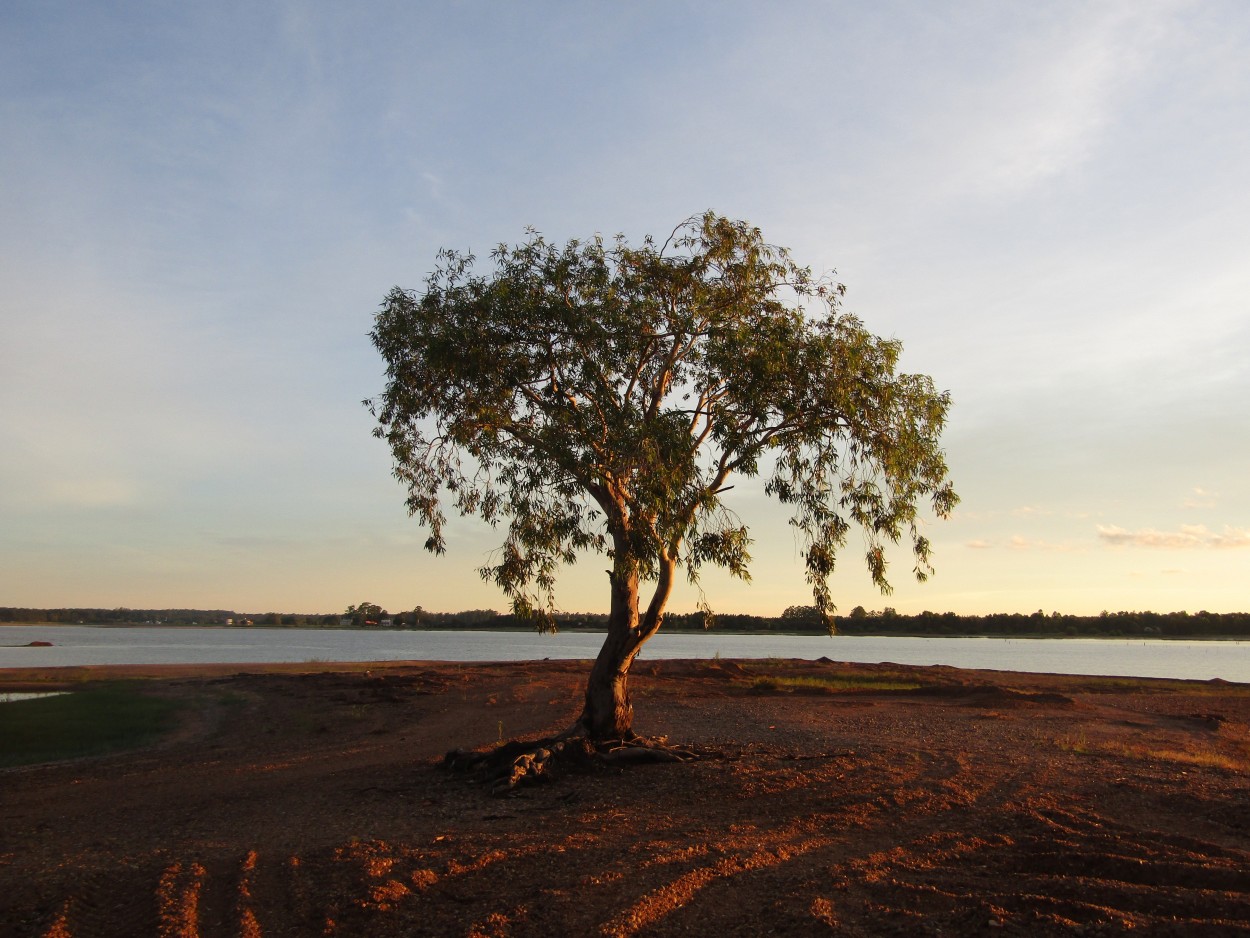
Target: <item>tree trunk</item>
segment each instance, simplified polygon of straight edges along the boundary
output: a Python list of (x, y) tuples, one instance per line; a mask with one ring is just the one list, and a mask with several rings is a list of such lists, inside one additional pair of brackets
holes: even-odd
[(453, 749), (445, 758), (445, 765), (453, 770), (473, 772), (492, 783), (492, 794), (510, 794), (518, 785), (548, 776), (558, 762), (568, 756), (589, 755), (613, 764), (629, 762), (677, 762), (697, 758), (696, 753), (643, 739), (632, 731), (633, 713), (627, 686), (629, 668), (644, 643), (659, 629), (672, 586), (675, 563), (668, 550), (661, 550), (657, 559), (658, 584), (644, 614), (639, 615), (639, 564), (624, 545), (624, 538), (616, 538), (613, 570), (609, 572), (612, 594), (608, 633), (592, 668), (587, 684), (584, 707), (578, 723), (563, 733), (546, 739), (506, 743), (486, 754)]
[(674, 562), (662, 557), (656, 591), (643, 618), (639, 617), (639, 581), (636, 563), (619, 555), (610, 574), (612, 594), (607, 636), (593, 666), (588, 680), (584, 707), (580, 722), (590, 738), (595, 740), (632, 738), (633, 709), (628, 694), (628, 671), (640, 648), (658, 629), (671, 588)]

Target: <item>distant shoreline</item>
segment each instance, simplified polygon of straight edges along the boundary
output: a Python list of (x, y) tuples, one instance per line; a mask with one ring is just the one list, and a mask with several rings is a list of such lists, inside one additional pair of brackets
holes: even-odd
[[(173, 629), (190, 628), (249, 631), (292, 631), (386, 633), (494, 632), (502, 634), (535, 632), (532, 626), (517, 624), (483, 624), (425, 627), (359, 627), (335, 625), (235, 625), (188, 623), (76, 623), (54, 622), (0, 622), (0, 628), (11, 627), (20, 629), (37, 627), (119, 629)], [(1250, 634), (1118, 634), (1104, 633), (1072, 634), (1064, 632), (952, 632), (848, 630), (839, 629), (832, 637), (931, 639), (961, 639), (1060, 640), (1250, 642)], [(731, 636), (819, 637), (827, 633), (792, 629), (709, 629), (665, 626), (660, 630), (664, 634)], [(558, 629), (556, 634), (606, 634), (605, 628), (566, 626)], [(26, 647), (26, 643), (11, 644), (0, 641), (0, 647)]]
[[(945, 637), (1127, 638), (1201, 640), (1250, 639), (1250, 612), (1213, 613), (1206, 610), (1195, 612), (1103, 611), (1095, 615), (1071, 615), (1058, 612), (1002, 613), (963, 615), (952, 612), (903, 614), (890, 606), (873, 612), (859, 605), (834, 616), (835, 634), (853, 636), (930, 638)], [(207, 627), (323, 629), (352, 629), (364, 631), (468, 631), (531, 632), (533, 623), (492, 609), (470, 609), (457, 612), (431, 612), (420, 607), (392, 612), (369, 602), (342, 612), (312, 614), (178, 608), (159, 609), (78, 607), (41, 608), (0, 606), (0, 624), (93, 625), (107, 627)], [(789, 606), (780, 615), (766, 616), (728, 612), (716, 613), (711, 631), (720, 635), (769, 635), (822, 636), (828, 634), (824, 617), (814, 606)], [(553, 623), (560, 633), (605, 632), (608, 616), (598, 612), (556, 612)], [(707, 631), (702, 613), (668, 612), (661, 630), (668, 634), (700, 634)]]

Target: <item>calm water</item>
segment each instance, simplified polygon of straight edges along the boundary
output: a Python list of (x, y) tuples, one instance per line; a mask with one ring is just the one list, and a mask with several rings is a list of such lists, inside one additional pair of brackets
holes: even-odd
[(0, 693), (0, 704), (43, 698), (62, 695), (67, 692), (56, 691), (58, 692), (12, 692)]
[[(84, 626), (0, 626), (0, 668), (65, 666), (99, 664), (234, 663), (413, 660), (476, 661), (594, 658), (603, 637), (599, 634), (566, 632), (551, 636), (522, 632), (440, 631), (382, 631), (239, 628), (99, 628)], [(659, 634), (644, 648), (641, 659), (778, 657), (924, 665), (941, 664), (970, 668), (1054, 673), (1226, 680), (1250, 684), (1250, 642), (1147, 640), (831, 637), (710, 634)], [(52, 641), (52, 647), (21, 647), (32, 641)]]

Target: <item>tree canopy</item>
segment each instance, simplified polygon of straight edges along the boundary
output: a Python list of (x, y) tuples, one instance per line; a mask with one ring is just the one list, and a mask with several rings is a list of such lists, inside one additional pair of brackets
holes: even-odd
[(769, 473), (765, 490), (793, 509), (792, 524), (804, 535), (806, 569), (818, 609), (831, 610), (828, 577), (854, 523), (865, 533), (867, 569), (878, 587), (889, 590), (884, 542), (909, 538), (920, 580), (930, 573), (930, 543), (918, 527), (918, 504), (927, 497), (936, 516), (945, 516), (956, 502), (938, 440), (950, 403), (927, 376), (895, 373), (902, 343), (876, 337), (839, 308), (845, 288), (793, 263), (787, 251), (766, 244), (757, 228), (710, 213), (683, 223), (664, 243), (629, 247), (622, 238), (553, 245), (534, 232), (516, 248), (501, 244), (491, 254), (496, 270), (489, 278), (475, 273), (475, 257), (444, 249), (424, 291), (392, 290), (371, 336), (387, 362), (387, 388), (371, 405), (395, 459), (395, 474), (408, 488), (408, 509), (431, 529), (427, 549), (444, 551), (445, 499), (461, 512), (508, 524), (499, 560), (482, 571), (510, 597), (515, 611), (549, 622), (557, 568), (584, 550), (628, 551), (646, 580), (673, 561), (693, 579), (708, 562), (749, 577), (749, 534), (723, 502), (731, 477)]

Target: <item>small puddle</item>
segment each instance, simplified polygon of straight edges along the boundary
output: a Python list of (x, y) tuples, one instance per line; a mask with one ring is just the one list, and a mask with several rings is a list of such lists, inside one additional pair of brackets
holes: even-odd
[(57, 691), (53, 692), (0, 692), (0, 703), (6, 703), (47, 697), (58, 696), (68, 693), (68, 691)]

